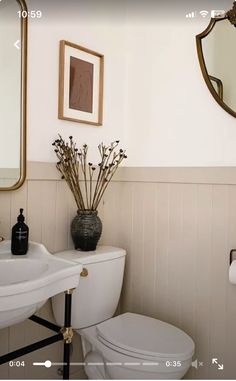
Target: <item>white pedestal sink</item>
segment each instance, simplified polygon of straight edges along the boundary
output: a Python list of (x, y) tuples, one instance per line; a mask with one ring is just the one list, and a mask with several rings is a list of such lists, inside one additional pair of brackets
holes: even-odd
[(38, 243), (29, 242), (29, 249), (27, 255), (20, 256), (12, 255), (10, 249), (11, 245), (11, 241), (4, 241), (0, 243), (0, 329), (20, 322), (26, 319), (36, 312), (49, 298), (64, 291), (78, 286), (82, 265), (56, 257), (49, 253), (43, 245)]

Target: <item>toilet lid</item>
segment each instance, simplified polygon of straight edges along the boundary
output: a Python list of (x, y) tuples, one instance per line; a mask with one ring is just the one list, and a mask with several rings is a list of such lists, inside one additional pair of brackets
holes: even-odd
[(185, 333), (176, 327), (156, 319), (133, 313), (126, 313), (101, 323), (96, 326), (98, 338), (104, 344), (113, 349), (116, 348), (119, 352), (138, 357), (147, 356), (152, 359), (163, 358), (163, 359), (174, 358), (180, 360), (190, 359), (194, 352), (194, 344), (191, 338)]

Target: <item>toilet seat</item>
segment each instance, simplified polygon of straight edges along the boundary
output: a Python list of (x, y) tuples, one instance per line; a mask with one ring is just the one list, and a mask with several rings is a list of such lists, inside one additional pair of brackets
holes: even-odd
[[(99, 354), (104, 362), (105, 368), (108, 373), (108, 378), (117, 379), (181, 379), (187, 371), (191, 365), (194, 348), (194, 344), (191, 338), (181, 330), (171, 325), (158, 320), (137, 314), (127, 313), (105, 321), (97, 325), (82, 329), (78, 331), (81, 336), (83, 352), (89, 356), (92, 354)], [(149, 338), (151, 333), (154, 338), (159, 339), (157, 343)], [(163, 341), (168, 341), (165, 347)], [(139, 340), (142, 336), (143, 342)], [(140, 333), (144, 331), (144, 335)]]
[(194, 352), (194, 344), (192, 340), (187, 334), (176, 327), (162, 321), (138, 314), (130, 313), (126, 313), (108, 320), (96, 326), (97, 339), (108, 348), (121, 354), (131, 357), (150, 361), (154, 362), (171, 360), (182, 361), (190, 359)]

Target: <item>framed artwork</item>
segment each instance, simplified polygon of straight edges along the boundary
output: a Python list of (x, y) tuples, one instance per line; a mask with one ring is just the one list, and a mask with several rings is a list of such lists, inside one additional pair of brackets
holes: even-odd
[(60, 55), (59, 78), (59, 102), (58, 115), (59, 119), (63, 119), (81, 123), (85, 123), (98, 126), (102, 124), (103, 102), (103, 80), (104, 56), (98, 53), (70, 42), (62, 40), (60, 43)]

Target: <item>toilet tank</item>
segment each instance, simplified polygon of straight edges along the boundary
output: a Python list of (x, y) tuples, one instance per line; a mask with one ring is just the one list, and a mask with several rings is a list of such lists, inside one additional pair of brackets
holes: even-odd
[[(97, 250), (89, 252), (83, 252), (75, 250), (69, 250), (55, 254), (56, 256), (83, 264), (83, 270), (80, 276), (80, 280), (78, 288), (72, 293), (72, 328), (79, 329), (95, 325), (112, 317), (116, 310), (119, 300), (122, 287), (126, 252), (122, 249), (109, 246), (98, 246)], [(64, 326), (64, 307), (65, 295), (62, 293), (52, 297), (52, 306), (55, 319), (58, 325)]]

